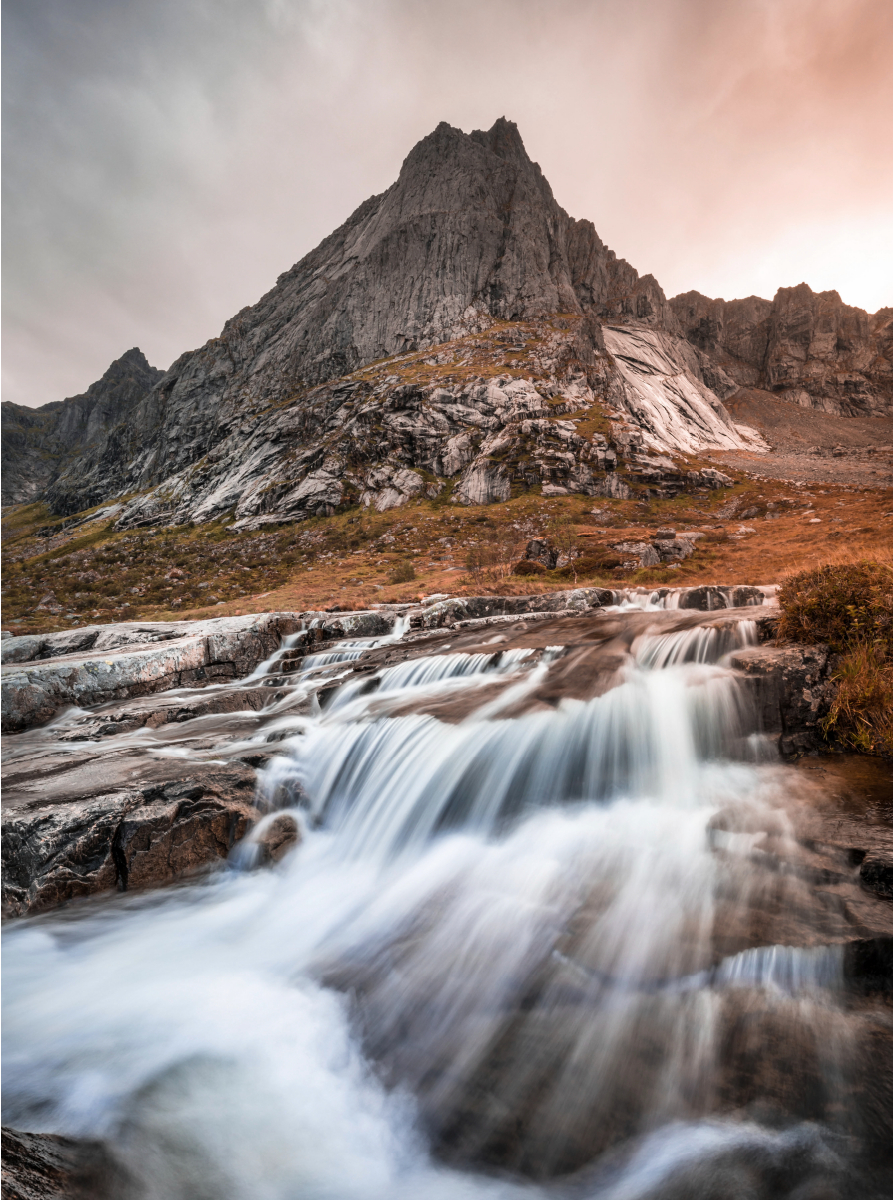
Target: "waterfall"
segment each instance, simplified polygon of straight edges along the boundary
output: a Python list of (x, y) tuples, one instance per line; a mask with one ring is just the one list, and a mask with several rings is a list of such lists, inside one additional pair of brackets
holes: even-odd
[[(14, 1125), (109, 1138), (153, 1200), (236, 1200), (567, 1197), (631, 1200), (740, 1194), (770, 1200), (780, 1178), (845, 1179), (846, 1089), (852, 1030), (843, 997), (843, 955), (834, 911), (815, 899), (787, 807), (797, 788), (788, 767), (750, 762), (741, 750), (753, 718), (726, 654), (756, 638), (753, 623), (739, 621), (638, 638), (615, 686), (589, 700), (536, 701), (535, 688), (561, 660), (562, 647), (421, 656), (343, 682), (318, 713), (281, 716), (284, 751), (266, 770), (265, 795), (304, 795), (303, 843), (271, 871), (220, 870), (193, 885), (17, 923), (5, 932), (5, 1119)], [(453, 724), (405, 707), (464, 688), (483, 701)], [(374, 638), (307, 658), (301, 675), (353, 660)], [(534, 698), (514, 717), (505, 696)], [(808, 1104), (790, 1082), (808, 1077)], [(582, 1170), (571, 1193), (559, 1177)]]

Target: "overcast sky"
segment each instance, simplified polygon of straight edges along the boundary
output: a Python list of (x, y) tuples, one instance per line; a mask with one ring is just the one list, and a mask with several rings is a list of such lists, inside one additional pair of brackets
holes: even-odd
[(160, 368), (217, 334), (228, 317), (259, 298), (282, 273), (346, 218), (361, 201), (391, 184), (411, 146), (443, 119), (465, 130), (488, 127), (502, 114), (517, 122), (527, 147), (571, 216), (590, 218), (607, 244), (642, 273), (653, 272), (669, 296), (692, 288), (729, 299), (805, 282), (871, 311), (893, 303), (893, 167), (889, 127), (893, 101), (893, 2), (877, 0), (6, 0), (4, 16), (4, 399), (35, 406), (83, 391), (119, 355), (135, 344)]

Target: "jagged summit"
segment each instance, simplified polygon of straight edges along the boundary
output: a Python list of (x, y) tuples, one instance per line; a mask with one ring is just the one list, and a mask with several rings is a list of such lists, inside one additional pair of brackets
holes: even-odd
[(122, 423), (165, 373), (150, 365), (140, 349), (135, 346), (112, 362), (103, 375), (82, 394), (34, 408), (2, 402), (2, 425), (3, 505), (26, 502), (40, 497), (72, 460), (78, 460), (86, 451), (103, 453), (109, 431)]

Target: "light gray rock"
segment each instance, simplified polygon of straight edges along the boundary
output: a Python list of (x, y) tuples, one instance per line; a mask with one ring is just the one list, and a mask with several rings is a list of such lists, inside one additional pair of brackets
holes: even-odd
[(482, 459), (472, 464), (465, 472), (453, 495), (454, 501), (467, 505), (485, 505), (509, 499), (511, 494), (511, 482), (506, 468), (501, 464)]
[(46, 721), (68, 706), (86, 707), (183, 686), (201, 686), (212, 681), (244, 677), (277, 648), (283, 635), (301, 628), (298, 614), (273, 613), (181, 623), (169, 622), (99, 627), (90, 647), (71, 651), (66, 641), (68, 633), (40, 638), (11, 639), (3, 644), (3, 652), (16, 654), (17, 642), (29, 643), (18, 651), (35, 654), (31, 659), (14, 659), (2, 668), (2, 731), (15, 732)]
[(652, 544), (645, 542), (622, 542), (612, 545), (613, 549), (624, 558), (623, 564), (624, 569), (638, 569), (658, 565), (661, 560), (661, 556)]

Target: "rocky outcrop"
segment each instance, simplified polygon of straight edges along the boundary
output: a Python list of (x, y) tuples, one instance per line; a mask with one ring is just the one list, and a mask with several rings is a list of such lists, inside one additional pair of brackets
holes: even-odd
[[(109, 439), (111, 431), (121, 424), (162, 377), (163, 372), (150, 366), (140, 349), (134, 348), (112, 363), (101, 379), (90, 386), (85, 393), (62, 401), (55, 401), (34, 409), (3, 401), (2, 410), (2, 505), (28, 503), (42, 496), (53, 484), (57, 477), (85, 455), (101, 457), (113, 449)], [(88, 506), (91, 500), (87, 497), (81, 508)]]
[(224, 858), (259, 815), (252, 805), (255, 773), (249, 767), (234, 765), (223, 770), (194, 770), (185, 778), (93, 794), (73, 793), (64, 800), (55, 797), (47, 804), (35, 799), (4, 811), (2, 847), (2, 903), (5, 916), (32, 914), (76, 898), (107, 891), (135, 889), (167, 883)]
[(52, 1134), (24, 1132), (7, 1127), (2, 1128), (3, 1200), (122, 1200), (138, 1194), (128, 1173), (114, 1158), (104, 1143), (98, 1141), (68, 1138)]
[(833, 669), (832, 656), (826, 646), (776, 646), (762, 645), (736, 651), (729, 661), (748, 681), (763, 733), (777, 735), (780, 751), (787, 756), (827, 751), (828, 745), (822, 735), (821, 721), (828, 713), (835, 689), (830, 677)]
[(2, 731), (11, 733), (47, 721), (63, 708), (73, 705), (88, 707), (187, 685), (194, 687), (244, 677), (278, 647), (283, 636), (301, 627), (297, 614), (274, 613), (191, 622), (154, 622), (85, 627), (56, 634), (5, 639), (2, 645)]
[(780, 288), (772, 302), (755, 297), (728, 302), (688, 292), (669, 301), (678, 328), (699, 353), (702, 378), (724, 399), (735, 386), (762, 387), (798, 404), (836, 414), (862, 416), (893, 413), (893, 309), (886, 308), (871, 316), (860, 309), (845, 305), (836, 291), (815, 293), (804, 283), (792, 288)]
[(644, 447), (655, 450), (674, 450), (689, 455), (706, 447), (765, 450), (765, 445), (755, 432), (734, 424), (718, 398), (702, 380), (697, 357), (689, 345), (663, 331), (649, 329), (606, 326), (604, 330), (605, 344), (615, 360), (625, 383), (625, 408), (633, 424), (642, 430)]

